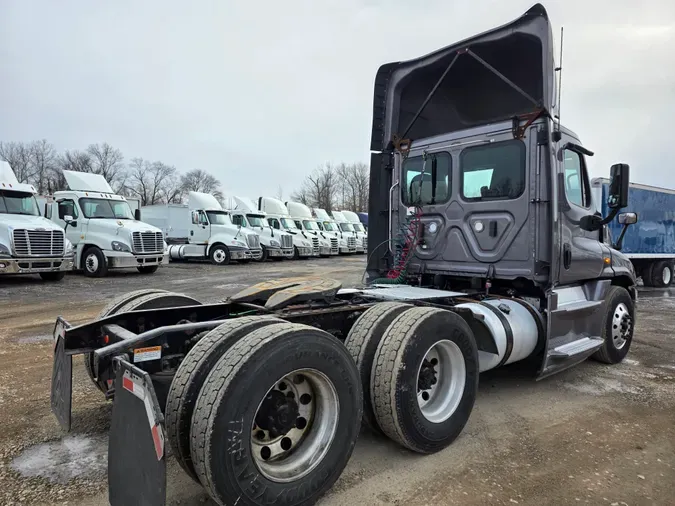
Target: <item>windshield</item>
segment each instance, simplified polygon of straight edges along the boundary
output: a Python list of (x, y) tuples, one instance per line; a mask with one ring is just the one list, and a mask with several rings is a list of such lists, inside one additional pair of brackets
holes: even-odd
[(342, 223), (339, 225), (341, 230), (344, 231), (350, 232), (355, 231), (350, 223)]
[(354, 229), (358, 232), (363, 232), (364, 230), (361, 224), (353, 224)]
[(218, 211), (206, 211), (209, 221), (211, 225), (228, 225), (232, 224), (231, 220), (228, 214), (224, 212)]
[(329, 222), (323, 222), (323, 226), (326, 231), (337, 231), (337, 229), (333, 223)]
[(298, 228), (293, 220), (289, 218), (281, 218), (281, 222), (284, 228), (289, 229), (294, 229), (292, 230), (298, 229)]
[(263, 217), (249, 214), (250, 215), (246, 215), (250, 226), (253, 227), (257, 227), (261, 228), (265, 227), (265, 222), (263, 221)]
[(303, 224), (306, 230), (312, 231), (316, 231), (319, 230), (318, 224), (314, 221), (308, 220), (303, 220)]
[(134, 216), (128, 203), (125, 201), (112, 200), (108, 199), (82, 198), (79, 201), (84, 217), (92, 219), (124, 219), (133, 220)]
[(32, 193), (26, 192), (6, 191), (0, 190), (0, 214), (18, 214), (25, 215), (40, 216), (40, 214), (37, 201)]

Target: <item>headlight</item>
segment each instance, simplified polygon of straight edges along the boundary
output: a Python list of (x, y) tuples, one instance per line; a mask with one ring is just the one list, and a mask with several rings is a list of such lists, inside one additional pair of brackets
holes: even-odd
[(130, 252), (130, 248), (126, 244), (116, 241), (112, 241), (111, 245), (113, 250), (115, 251), (126, 252)]
[(279, 242), (273, 239), (271, 239), (270, 242), (270, 246), (275, 247), (279, 247), (281, 246)]
[(65, 247), (65, 254), (66, 256), (70, 256), (74, 255), (74, 248), (72, 242), (71, 242), (67, 239), (66, 238)]
[(10, 257), (11, 255), (10, 251), (8, 247), (1, 243), (0, 244), (0, 257)]

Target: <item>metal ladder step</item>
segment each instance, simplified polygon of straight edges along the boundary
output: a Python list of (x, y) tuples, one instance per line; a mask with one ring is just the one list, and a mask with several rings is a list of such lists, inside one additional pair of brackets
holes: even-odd
[(561, 358), (568, 358), (588, 351), (593, 349), (597, 349), (601, 347), (603, 343), (603, 339), (599, 337), (585, 337), (557, 347), (550, 352), (550, 357)]

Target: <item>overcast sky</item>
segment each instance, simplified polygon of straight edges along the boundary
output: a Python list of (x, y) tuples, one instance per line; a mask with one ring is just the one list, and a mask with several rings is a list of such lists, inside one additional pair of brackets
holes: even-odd
[[(226, 194), (258, 195), (275, 193), (280, 184), (286, 197), (314, 167), (326, 161), (368, 161), (374, 76), (380, 63), (413, 58), (518, 17), (535, 2), (527, 0), (455, 2), (436, 0), (245, 1), (123, 0), (108, 1), (0, 0), (0, 140), (28, 141), (45, 137), (61, 150), (83, 148), (92, 143), (105, 141), (121, 149), (127, 159), (138, 156), (171, 164), (182, 170), (202, 168), (218, 176)], [(611, 162), (629, 162), (635, 182), (675, 187), (675, 162), (673, 157), (675, 101), (675, 4), (672, 0), (645, 1), (557, 0), (544, 3), (553, 22), (556, 41), (561, 23), (565, 28), (562, 118), (597, 155), (589, 161), (593, 176), (606, 176)]]

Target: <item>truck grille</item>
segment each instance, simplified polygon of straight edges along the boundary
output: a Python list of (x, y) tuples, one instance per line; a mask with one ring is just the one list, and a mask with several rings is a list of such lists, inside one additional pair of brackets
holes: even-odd
[(152, 253), (163, 252), (164, 248), (163, 241), (163, 234), (160, 232), (133, 232), (132, 236), (134, 253)]
[(364, 237), (363, 240), (363, 245), (364, 249), (367, 249), (368, 247), (368, 241), (367, 237)]
[(337, 252), (338, 250), (338, 239), (334, 237), (333, 237), (330, 239), (331, 243), (331, 251), (333, 252)]
[(259, 249), (260, 245), (259, 236), (255, 234), (249, 234), (247, 237), (247, 243), (250, 249)]
[(314, 254), (319, 254), (319, 240), (317, 237), (313, 237), (312, 240), (313, 250)]
[(280, 239), (281, 239), (281, 245), (283, 249), (291, 248), (293, 247), (293, 243), (292, 236), (288, 235), (282, 235)]
[(17, 256), (30, 256), (34, 257), (41, 256), (60, 256), (64, 254), (64, 232), (59, 230), (50, 231), (46, 230), (38, 230), (16, 229), (13, 233), (14, 251)]
[(348, 247), (351, 249), (356, 247), (356, 238), (352, 236), (353, 237), (348, 237)]

